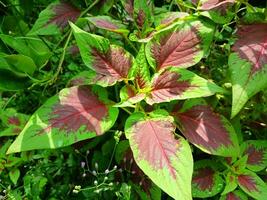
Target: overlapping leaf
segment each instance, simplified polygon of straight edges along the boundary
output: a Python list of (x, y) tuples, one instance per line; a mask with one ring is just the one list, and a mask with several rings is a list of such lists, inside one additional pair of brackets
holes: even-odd
[(167, 13), (162, 13), (156, 16), (155, 17), (154, 23), (156, 27), (157, 25), (157, 29), (160, 29), (164, 27), (168, 26), (175, 22), (176, 20), (185, 18), (185, 17), (189, 16), (189, 14), (185, 12), (165, 12)]
[(155, 35), (153, 39), (147, 44), (146, 48), (147, 58), (150, 65), (158, 71), (167, 67), (172, 66), (182, 68), (186, 68), (194, 65), (200, 61), (206, 54), (209, 48), (213, 35), (213, 26), (207, 23), (204, 23), (199, 20), (189, 20), (184, 23), (180, 23), (175, 27), (161, 32)]
[(62, 90), (59, 94), (52, 97), (41, 107), (35, 112), (23, 130), (9, 148), (8, 153), (12, 153), (17, 152), (35, 149), (52, 148), (56, 148), (66, 146), (82, 140), (94, 137), (102, 134), (111, 128), (115, 122), (118, 114), (117, 108), (113, 108), (110, 101), (107, 98), (107, 94), (105, 90), (98, 87), (92, 89), (87, 86), (78, 86), (65, 89)]
[(263, 89), (267, 87), (267, 78), (266, 80), (267, 72), (267, 24), (254, 24), (252, 25), (246, 25), (242, 26), (238, 29), (237, 36), (238, 38), (236, 42), (233, 47), (234, 54), (233, 52), (229, 58), (229, 65), (231, 72), (231, 77), (233, 86), (232, 89), (233, 93), (232, 108), (232, 117), (236, 116), (248, 100), (250, 98), (257, 93)]
[(131, 115), (127, 120), (125, 126), (125, 130), (126, 136), (129, 140), (131, 149), (132, 149), (134, 157), (138, 165), (149, 178), (163, 190), (172, 197), (176, 199), (183, 200), (191, 199), (191, 179), (193, 168), (193, 162), (190, 148), (187, 142), (182, 138), (175, 139), (174, 136), (175, 126), (173, 122), (173, 118), (169, 116), (167, 112), (162, 110), (156, 110), (146, 115), (138, 112)]
[(267, 141), (262, 141), (264, 140), (259, 141), (255, 140), (251, 140), (244, 142), (241, 147), (241, 148), (243, 155), (247, 155), (248, 157), (246, 165), (247, 165), (247, 168), (255, 172), (260, 171), (267, 167)]
[(267, 196), (267, 186), (265, 182), (259, 177), (254, 173), (248, 170), (242, 174), (238, 176), (238, 183), (241, 189), (250, 196), (258, 200), (265, 200)]
[(49, 6), (39, 14), (39, 17), (28, 34), (29, 35), (51, 35), (60, 34), (65, 27), (68, 26), (68, 22), (70, 21), (74, 22), (80, 15), (80, 11), (76, 8), (70, 4), (64, 1), (57, 1), (52, 3)]
[(192, 196), (194, 197), (201, 198), (205, 198), (214, 196), (220, 192), (223, 188), (224, 186), (224, 182), (222, 178), (219, 174), (218, 172), (218, 168), (216, 166), (216, 162), (214, 165), (214, 161), (208, 160), (202, 160), (194, 163), (194, 171), (192, 181)]
[(127, 30), (126, 26), (121, 23), (120, 21), (112, 19), (111, 17), (107, 16), (96, 16), (94, 17), (89, 17), (85, 19), (87, 19), (97, 27), (103, 29), (118, 33), (121, 33), (128, 34), (129, 31)]
[(149, 86), (150, 82), (150, 73), (148, 64), (146, 59), (145, 52), (145, 47), (146, 46), (142, 45), (139, 51), (137, 56), (129, 73), (129, 77), (130, 79), (134, 79), (135, 82), (137, 87), (140, 89), (142, 89)]
[(121, 81), (128, 78), (128, 74), (133, 62), (133, 57), (121, 47), (113, 45), (110, 45), (109, 40), (106, 39), (100, 36), (88, 33), (80, 29), (72, 23), (71, 26), (74, 32), (74, 35), (80, 51), (82, 59), (87, 66), (96, 72), (96, 79), (98, 79), (98, 76), (101, 76), (101, 81), (103, 82), (107, 81), (109, 83), (114, 84), (118, 81)]
[(187, 100), (184, 104), (182, 109), (173, 113), (176, 119), (179, 124), (179, 129), (188, 140), (195, 145), (204, 151), (208, 153), (216, 155), (233, 157), (239, 155), (239, 148), (237, 136), (234, 129), (229, 121), (224, 117), (214, 112), (211, 107), (205, 104), (205, 102), (198, 100)]
[(218, 92), (224, 92), (224, 90), (215, 84), (202, 78), (191, 72), (185, 69), (177, 68), (173, 67), (167, 69), (160, 73), (155, 74), (152, 80), (151, 88), (147, 95), (146, 99), (146, 103), (151, 104), (164, 102), (168, 102), (172, 100), (183, 99), (202, 97), (206, 96), (210, 96)]

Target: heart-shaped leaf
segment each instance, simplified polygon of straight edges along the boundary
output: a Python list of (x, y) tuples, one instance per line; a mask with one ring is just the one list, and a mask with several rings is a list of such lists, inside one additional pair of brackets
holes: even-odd
[(249, 169), (256, 172), (260, 171), (267, 167), (267, 141), (262, 141), (264, 140), (259, 141), (255, 140), (247, 140), (249, 141), (245, 141), (241, 146), (241, 150), (243, 155), (247, 155), (248, 156), (246, 165), (248, 169)]
[(57, 148), (69, 145), (79, 141), (97, 136), (102, 134), (111, 128), (115, 122), (118, 115), (118, 109), (112, 107), (111, 101), (107, 99), (107, 92), (102, 88), (97, 87), (92, 89), (87, 86), (78, 86), (65, 89), (62, 90), (59, 94), (52, 97), (41, 107), (35, 112), (23, 130), (9, 148), (8, 153), (12, 153), (17, 152), (35, 149), (53, 148)]
[(121, 47), (113, 45), (110, 45), (109, 41), (103, 37), (85, 32), (73, 24), (71, 24), (72, 30), (73, 28), (75, 38), (77, 43), (80, 50), (81, 56), (83, 60), (86, 65), (97, 73), (97, 76), (102, 76), (101, 81), (105, 82), (106, 79), (108, 83), (114, 84), (118, 81), (121, 81), (127, 79), (129, 71), (132, 65), (133, 57)]
[(267, 72), (267, 24), (255, 24), (242, 26), (238, 29), (237, 35), (238, 39), (234, 45), (233, 48), (234, 53), (230, 54), (229, 61), (229, 65), (231, 72), (233, 98), (232, 103), (232, 117), (236, 116), (248, 100), (250, 98), (257, 93), (263, 89), (267, 87), (267, 78), (266, 80)]
[(172, 66), (182, 68), (186, 68), (194, 65), (200, 61), (207, 52), (213, 36), (213, 26), (207, 23), (203, 23), (199, 20), (192, 20), (192, 21), (181, 23), (173, 28), (161, 32), (155, 35), (153, 39), (147, 44), (146, 48), (147, 58), (149, 63), (152, 67), (158, 71), (167, 67)]
[(223, 156), (239, 156), (239, 146), (237, 136), (234, 129), (229, 121), (224, 117), (214, 112), (211, 107), (207, 105), (204, 101), (198, 100), (192, 99), (194, 100), (187, 100), (184, 104), (182, 109), (173, 113), (176, 119), (179, 124), (179, 129), (188, 140), (202, 150), (210, 154), (218, 155)]
[(217, 169), (216, 164), (214, 161), (208, 160), (202, 160), (194, 163), (194, 171), (192, 181), (192, 196), (194, 197), (201, 198), (205, 198), (214, 196), (220, 192), (223, 188), (224, 186), (224, 182), (222, 178), (217, 171), (218, 171), (218, 167)]
[(60, 34), (62, 30), (63, 29), (67, 26), (69, 21), (75, 22), (80, 15), (80, 11), (76, 8), (70, 4), (64, 1), (57, 1), (52, 3), (49, 6), (39, 14), (39, 17), (28, 34), (29, 35), (51, 35)]
[(183, 200), (191, 199), (191, 179), (193, 168), (193, 162), (190, 148), (188, 143), (181, 137), (176, 140), (174, 136), (175, 126), (173, 122), (173, 118), (169, 116), (167, 112), (163, 110), (157, 110), (146, 115), (140, 112), (132, 114), (127, 120), (125, 126), (125, 130), (126, 136), (129, 140), (131, 149), (132, 149), (135, 160), (138, 165), (149, 178), (164, 191), (172, 197), (176, 199)]
[(248, 170), (246, 172), (238, 176), (238, 183), (241, 189), (250, 196), (256, 199), (261, 200), (265, 200), (267, 196), (267, 186), (265, 182), (253, 172), (252, 172)]
[(146, 97), (146, 102), (151, 105), (151, 104), (164, 102), (168, 102), (173, 100), (182, 99), (194, 98), (201, 97), (210, 96), (218, 92), (224, 92), (224, 90), (215, 84), (200, 77), (192, 72), (185, 69), (177, 68), (173, 67), (167, 69), (160, 73), (155, 74), (152, 80), (151, 88)]

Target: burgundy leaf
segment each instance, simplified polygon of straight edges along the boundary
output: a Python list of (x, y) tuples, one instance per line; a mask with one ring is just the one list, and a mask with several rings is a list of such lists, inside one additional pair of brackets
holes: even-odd
[(124, 6), (126, 11), (128, 12), (129, 16), (133, 17), (134, 9), (134, 0), (126, 0), (125, 5)]
[(20, 126), (20, 122), (19, 118), (14, 116), (15, 117), (10, 117), (8, 118), (8, 122), (11, 126), (12, 125)]
[(226, 200), (243, 200), (241, 198), (236, 195), (232, 192), (228, 193), (226, 196)]
[(264, 161), (264, 152), (267, 150), (263, 148), (261, 149), (257, 149), (251, 145), (250, 145), (245, 152), (248, 156), (248, 158), (247, 163), (251, 165), (255, 165), (260, 164)]
[(199, 53), (200, 49), (200, 40), (198, 36), (195, 28), (191, 27), (191, 28), (184, 30), (178, 30), (173, 32), (169, 32), (168, 34), (161, 37), (159, 43), (153, 43), (151, 47), (151, 52), (153, 57), (156, 61), (156, 66), (157, 70), (165, 68), (169, 66), (173, 66), (186, 67), (191, 64), (194, 64), (194, 57)]
[(258, 191), (257, 187), (257, 183), (255, 181), (252, 176), (248, 175), (240, 175), (239, 174), (238, 179), (239, 184), (245, 188), (250, 192)]
[[(210, 107), (206, 105), (196, 105), (183, 112), (175, 112), (175, 116), (181, 126), (180, 129), (184, 136), (192, 143), (203, 148), (209, 152), (214, 153), (218, 153), (217, 151), (220, 147), (224, 147), (226, 149), (233, 146), (233, 144), (230, 133), (226, 127), (230, 125), (225, 125), (226, 122), (222, 119), (220, 115), (214, 113)], [(233, 154), (227, 155), (229, 156)]]
[(192, 182), (198, 185), (198, 187), (202, 190), (207, 190), (211, 191), (213, 187), (214, 183), (214, 170), (208, 167), (207, 167), (196, 170), (198, 171), (197, 175), (193, 176)]
[(93, 67), (97, 73), (99, 73), (103, 75), (110, 76), (118, 80), (122, 79), (127, 78), (129, 70), (132, 64), (132, 60), (130, 56), (125, 55), (125, 50), (123, 49), (124, 48), (111, 46), (111, 48), (105, 53), (99, 52), (96, 48), (92, 48), (91, 54), (95, 57), (94, 58)]
[(47, 25), (50, 24), (55, 24), (62, 29), (66, 27), (68, 25), (68, 21), (70, 21), (74, 22), (78, 18), (80, 14), (80, 10), (79, 10), (68, 3), (64, 2), (60, 2), (60, 3), (55, 5), (52, 9), (53, 9), (54, 15), (47, 23)]
[(200, 9), (203, 10), (209, 10), (216, 9), (222, 11), (226, 9), (226, 7), (235, 2), (235, 0), (209, 0), (205, 1), (201, 6)]
[(102, 19), (96, 19), (95, 21), (94, 19), (94, 23), (97, 24), (95, 25), (101, 27), (105, 29), (115, 30), (119, 28), (116, 24), (112, 23), (109, 21)]
[(169, 97), (181, 95), (184, 92), (190, 89), (195, 87), (192, 85), (187, 81), (179, 81), (180, 76), (177, 72), (173, 72), (166, 70), (159, 76), (155, 79), (154, 80), (152, 84), (152, 89), (149, 96), (149, 102), (159, 103), (169, 98)]
[(245, 25), (239, 28), (237, 33), (238, 39), (234, 46), (233, 45), (233, 50), (238, 53), (241, 58), (247, 60), (253, 65), (251, 70), (251, 74), (253, 74), (262, 69), (267, 62), (267, 24), (255, 24), (251, 25)]
[[(178, 150), (179, 144), (177, 145), (178, 140), (175, 140), (174, 135), (169, 131), (176, 129), (173, 123), (167, 121), (157, 120), (149, 120), (144, 122), (136, 123), (133, 128), (135, 142), (138, 146), (139, 151), (142, 152), (137, 159), (149, 161), (148, 162), (155, 170), (159, 170), (164, 168), (168, 168), (168, 170), (173, 178), (176, 179), (176, 171), (171, 164), (170, 157), (175, 157)], [(147, 150), (148, 146), (151, 151)]]
[(146, 17), (145, 12), (141, 9), (140, 9), (137, 14), (137, 17), (136, 22), (139, 27), (142, 27), (144, 25)]
[(93, 92), (91, 92), (90, 88), (85, 86), (76, 87), (70, 88), (70, 92), (60, 100), (60, 103), (56, 104), (53, 108), (52, 116), (49, 118), (50, 125), (38, 134), (43, 134), (53, 128), (65, 131), (68, 135), (68, 133), (73, 133), (79, 129), (84, 126), (87, 131), (94, 131), (99, 136), (102, 132), (100, 124), (100, 121), (107, 116), (108, 110), (105, 104), (102, 103)]

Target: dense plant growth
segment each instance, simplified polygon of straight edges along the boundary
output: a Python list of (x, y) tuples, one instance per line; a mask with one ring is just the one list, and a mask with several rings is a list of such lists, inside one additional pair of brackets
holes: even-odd
[(267, 10), (265, 1), (227, 0), (170, 0), (166, 1), (122, 0), (35, 1), (23, 0), (7, 1), (1, 1), (1, 9), (5, 14), (1, 17), (0, 52), (0, 137), (1, 141), (0, 158), (0, 199), (166, 199), (189, 200), (194, 198), (228, 200), (232, 199), (239, 200), (254, 199), (263, 200), (267, 198), (266, 170), (267, 166), (267, 33)]

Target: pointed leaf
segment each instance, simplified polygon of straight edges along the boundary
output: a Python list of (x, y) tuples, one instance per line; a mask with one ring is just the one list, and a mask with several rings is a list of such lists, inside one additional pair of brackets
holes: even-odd
[(230, 172), (229, 172), (226, 177), (225, 180), (225, 184), (226, 184), (224, 189), (222, 193), (220, 194), (223, 195), (227, 194), (233, 191), (237, 188), (238, 185), (236, 175), (235, 175)]
[(242, 154), (248, 156), (246, 167), (251, 170), (257, 172), (262, 170), (267, 167), (267, 141), (262, 141), (264, 140), (259, 141), (255, 140), (248, 140), (250, 141), (245, 141), (241, 146)]
[(139, 89), (142, 89), (148, 86), (149, 86), (150, 78), (150, 73), (148, 64), (146, 59), (145, 52), (145, 47), (146, 46), (142, 45), (138, 53), (131, 69), (129, 73), (129, 78), (134, 80), (136, 84)]
[(134, 10), (134, 19), (136, 24), (139, 28), (140, 29), (144, 31), (147, 31), (147, 28), (150, 28), (152, 24), (153, 20), (152, 12), (153, 2), (153, 1), (133, 0)]
[(52, 3), (44, 10), (39, 14), (39, 17), (28, 34), (29, 35), (51, 35), (60, 34), (62, 30), (63, 29), (67, 26), (69, 21), (75, 22), (80, 15), (80, 11), (69, 3), (62, 1), (57, 1), (53, 3)]
[(190, 22), (186, 22), (167, 30), (155, 35), (153, 39), (147, 44), (146, 48), (147, 58), (150, 65), (157, 70), (157, 71), (170, 66), (173, 66), (181, 68), (186, 68), (194, 65), (200, 61), (204, 56), (207, 52), (213, 36), (213, 26), (207, 23), (203, 23), (199, 20), (195, 20)]
[(14, 183), (12, 184), (16, 185), (20, 175), (20, 170), (16, 168), (17, 169), (14, 169), (10, 171), (9, 170), (9, 174), (10, 180)]
[(226, 9), (226, 7), (234, 3), (236, 1), (234, 0), (200, 0), (200, 5), (201, 3), (200, 10), (215, 10), (213, 9), (219, 10)]
[(185, 69), (177, 68), (173, 67), (167, 69), (160, 73), (155, 74), (152, 80), (152, 83), (150, 91), (147, 95), (146, 102), (151, 105), (155, 103), (168, 102), (173, 100), (193, 98), (209, 96), (213, 95), (217, 92), (224, 92), (224, 90), (215, 84), (198, 76), (192, 72)]
[(109, 76), (107, 76), (100, 74), (98, 74), (94, 71), (89, 69), (86, 71), (81, 72), (72, 78), (68, 83), (69, 86), (87, 85), (92, 85), (94, 84), (99, 85), (103, 87), (106, 87), (114, 85), (116, 82), (116, 80)]
[(119, 21), (111, 18), (112, 17), (106, 16), (97, 16), (93, 17), (89, 17), (85, 18), (87, 19), (93, 24), (97, 27), (103, 29), (118, 33), (121, 33), (128, 34), (129, 31), (128, 31), (126, 26), (124, 25)]
[(33, 59), (36, 65), (39, 67), (43, 66), (48, 60), (52, 54), (49, 49), (46, 45), (41, 39), (33, 37), (13, 37), (8, 35), (0, 34), (0, 38), (4, 43), (12, 48), (20, 54), (22, 54), (29, 57)]
[(158, 110), (152, 112), (147, 115), (138, 112), (131, 115), (126, 121), (125, 130), (126, 136), (129, 140), (131, 149), (132, 149), (134, 157), (138, 165), (151, 180), (170, 196), (176, 199), (183, 200), (191, 199), (191, 184), (192, 166), (193, 162), (190, 148), (187, 142), (182, 138), (175, 139), (174, 136), (175, 126), (173, 122), (173, 118), (169, 116), (167, 112), (162, 110)]
[(247, 195), (242, 192), (243, 191), (237, 190), (236, 191), (228, 193), (229, 194), (223, 195), (221, 196), (219, 200), (248, 200), (248, 199)]
[(214, 112), (211, 107), (210, 107), (203, 102), (198, 102), (195, 100), (187, 100), (184, 104), (182, 109), (178, 111), (173, 113), (176, 119), (179, 124), (179, 129), (188, 140), (202, 150), (210, 154), (224, 156), (235, 156), (239, 155), (239, 146), (237, 136), (234, 129), (229, 121), (224, 117)]
[(267, 72), (267, 24), (254, 24), (252, 25), (246, 25), (239, 28), (237, 34), (238, 39), (233, 47), (234, 53), (230, 54), (229, 61), (229, 65), (231, 72), (231, 77), (233, 86), (232, 89), (233, 93), (232, 112), (232, 117), (234, 117), (242, 108), (248, 100), (250, 98), (263, 89), (267, 87), (267, 78), (266, 80)]
[(156, 16), (155, 17), (155, 26), (157, 26), (157, 29), (162, 29), (160, 28), (168, 26), (170, 25), (176, 21), (177, 20), (182, 19), (188, 16), (189, 16), (189, 14), (185, 12), (165, 12), (167, 13), (162, 13)]
[(133, 57), (121, 47), (110, 44), (108, 40), (100, 36), (88, 33), (80, 29), (73, 24), (71, 24), (72, 30), (73, 28), (75, 38), (79, 48), (83, 60), (86, 65), (97, 73), (97, 75), (102, 75), (102, 78), (113, 84), (117, 81), (121, 81), (127, 79), (129, 71), (132, 65)]
[(102, 134), (111, 128), (115, 122), (118, 114), (118, 109), (112, 107), (110, 100), (107, 99), (107, 94), (105, 90), (98, 87), (91, 89), (87, 86), (80, 86), (64, 89), (57, 95), (51, 98), (41, 107), (35, 112), (23, 130), (10, 147), (7, 153), (11, 153), (35, 149), (53, 148), (57, 148), (69, 145), (79, 141), (97, 136)]
[(245, 173), (238, 176), (238, 183), (241, 189), (245, 192), (250, 196), (256, 199), (261, 200), (265, 200), (267, 196), (267, 186), (265, 182), (253, 172), (252, 172), (248, 170)]
[(192, 181), (192, 191), (193, 197), (201, 198), (205, 198), (214, 196), (220, 192), (223, 188), (224, 184), (224, 182), (221, 176), (215, 171), (218, 171), (216, 167), (216, 163), (213, 162), (215, 161), (209, 160), (202, 160), (194, 163), (194, 171)]

